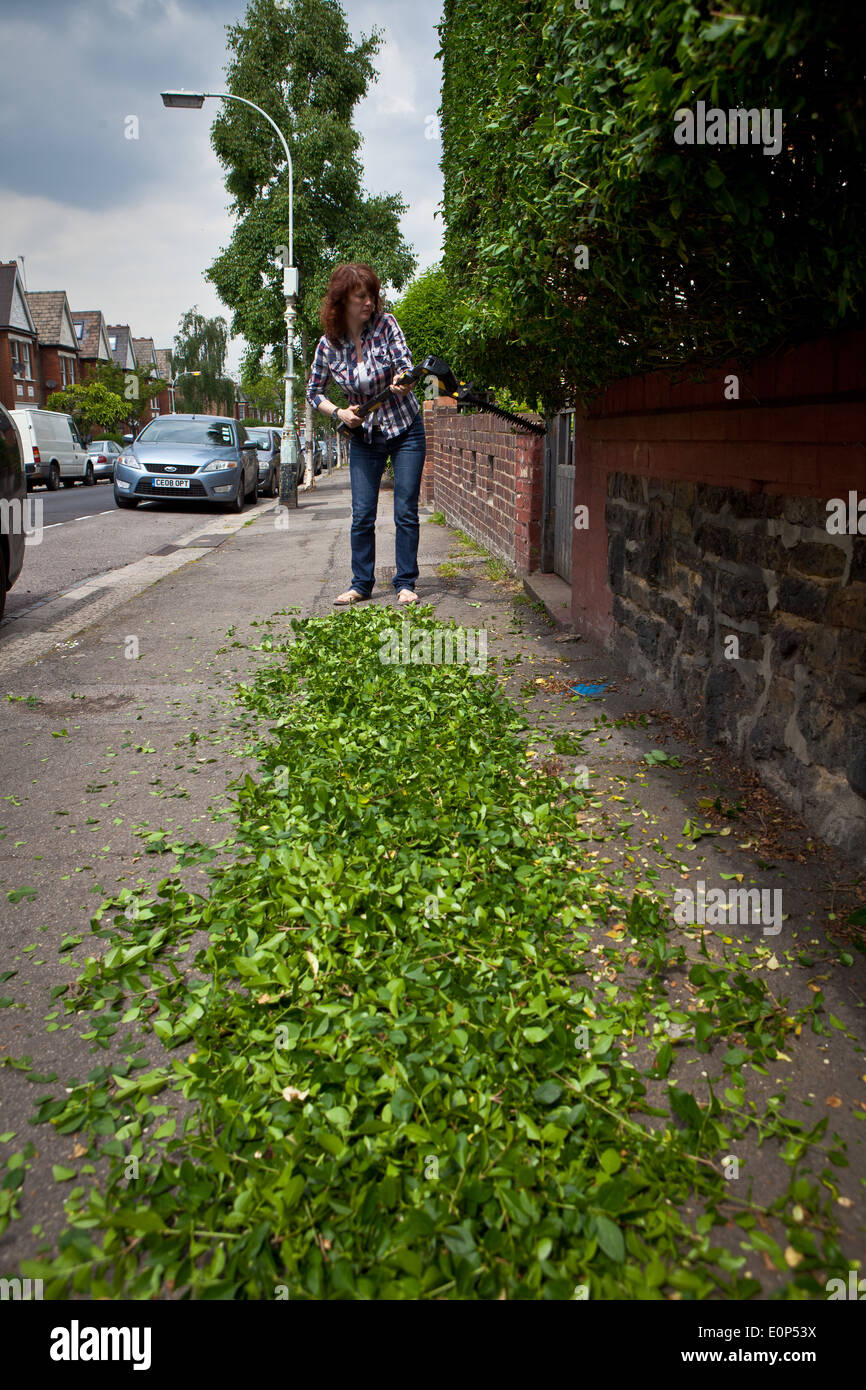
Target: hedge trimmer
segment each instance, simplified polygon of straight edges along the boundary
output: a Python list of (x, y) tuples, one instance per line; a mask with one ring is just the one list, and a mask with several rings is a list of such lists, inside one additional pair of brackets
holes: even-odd
[[(496, 415), (519, 427), (537, 434), (545, 434), (545, 426), (501, 407), (488, 400), (484, 394), (473, 389), (473, 384), (459, 381), (450, 367), (444, 360), (434, 356), (427, 356), (421, 363), (398, 373), (389, 387), (354, 408), (359, 417), (363, 419), (393, 400), (392, 385), (414, 384), (425, 376), (437, 377), (446, 395), (453, 396), (459, 406), (471, 406)], [(337, 425), (337, 431), (349, 433), (351, 428), (341, 421)]]

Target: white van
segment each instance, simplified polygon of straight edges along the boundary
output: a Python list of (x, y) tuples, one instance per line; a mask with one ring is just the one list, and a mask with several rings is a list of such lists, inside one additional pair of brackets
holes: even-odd
[(21, 408), (9, 411), (19, 430), (22, 442), (28, 490), (35, 482), (45, 482), (50, 490), (57, 490), (61, 483), (70, 488), (76, 480), (93, 481), (87, 477), (88, 452), (73, 420), (68, 414), (38, 409)]

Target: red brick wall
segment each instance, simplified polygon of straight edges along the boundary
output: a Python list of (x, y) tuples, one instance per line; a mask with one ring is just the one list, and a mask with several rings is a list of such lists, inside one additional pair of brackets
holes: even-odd
[[(850, 488), (866, 493), (866, 333), (854, 332), (832, 339), (822, 339), (761, 360), (748, 369), (729, 362), (701, 383), (675, 382), (661, 372), (617, 382), (576, 422), (574, 502), (589, 506), (589, 528), (573, 533), (572, 615), (575, 626), (607, 641), (613, 633), (612, 596), (607, 581), (608, 538), (604, 512), (610, 473), (724, 486), (742, 492), (827, 499), (846, 495)], [(738, 376), (739, 399), (725, 399), (726, 377)]]
[[(0, 335), (0, 402), (9, 409), (39, 406), (41, 398), (40, 368), (39, 351), (35, 340), (30, 340), (31, 369), (34, 374), (32, 380), (23, 382), (25, 393), (22, 397), (16, 394), (16, 380), (12, 374), (11, 351), (8, 338), (8, 330), (1, 330)], [(27, 385), (34, 385), (34, 396), (27, 395)]]
[[(64, 390), (64, 383), (61, 370), (60, 359), (61, 354), (69, 358), (70, 354), (54, 346), (40, 346), (39, 351), (41, 378), (42, 385), (39, 404), (44, 407), (49, 396), (56, 390)], [(67, 386), (80, 380), (79, 366), (77, 356), (72, 359), (73, 374), (72, 381), (67, 381)], [(57, 385), (51, 386), (45, 384), (52, 381)]]
[(424, 403), (424, 420), (427, 437), (427, 453), (420, 498), (443, 512), (448, 523), (464, 531), (501, 558), (517, 573), (527, 573), (538, 567), (542, 509), (543, 437), (524, 432), (489, 414), (462, 415), (448, 398)]

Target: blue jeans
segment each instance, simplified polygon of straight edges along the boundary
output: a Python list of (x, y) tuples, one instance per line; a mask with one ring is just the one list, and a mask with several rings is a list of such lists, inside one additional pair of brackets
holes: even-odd
[(353, 432), (350, 445), (350, 477), (352, 500), (351, 550), (352, 560), (352, 588), (368, 597), (375, 585), (375, 525), (381, 479), (387, 457), (391, 458), (394, 474), (394, 518), (396, 530), (396, 571), (393, 581), (394, 590), (407, 589), (414, 590), (418, 574), (417, 555), (419, 536), (418, 502), (421, 478), (426, 452), (426, 436), (420, 411), (409, 427), (387, 441), (373, 432), (373, 442), (368, 445), (358, 431)]

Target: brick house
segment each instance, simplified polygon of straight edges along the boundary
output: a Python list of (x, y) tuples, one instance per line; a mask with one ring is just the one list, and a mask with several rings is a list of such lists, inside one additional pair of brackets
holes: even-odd
[(9, 409), (19, 408), (26, 405), (38, 406), (40, 385), (38, 339), (36, 326), (30, 310), (16, 261), (0, 264), (0, 402)]
[(238, 385), (235, 392), (235, 399), (234, 416), (238, 421), (242, 421), (247, 418), (257, 418), (257, 412), (254, 404)]
[(157, 367), (157, 376), (169, 383), (156, 399), (157, 413), (162, 414), (175, 413), (175, 389), (173, 384), (172, 349), (155, 349), (155, 355)]
[[(132, 338), (132, 346), (139, 368), (146, 369), (151, 377), (160, 376), (153, 338)], [(142, 413), (140, 424), (142, 428), (152, 419), (162, 413), (160, 405), (160, 397), (154, 397)]]
[(133, 342), (129, 325), (107, 325), (107, 330), (111, 354), (115, 363), (125, 371), (134, 371), (137, 365), (134, 350), (132, 344)]
[(72, 311), (73, 326), (78, 344), (80, 379), (84, 381), (94, 374), (98, 366), (112, 362), (112, 354), (107, 328), (102, 311)]
[(281, 416), (279, 420), (273, 410), (259, 407), (256, 402), (250, 399), (239, 385), (236, 385), (234, 415), (237, 420), (242, 421), (248, 418), (253, 419), (261, 419), (269, 424), (282, 423)]
[(41, 380), (40, 398), (38, 403), (44, 407), (51, 393), (71, 386), (80, 380), (78, 342), (67, 297), (65, 291), (44, 291), (40, 292), (25, 292), (28, 304), (37, 332)]

